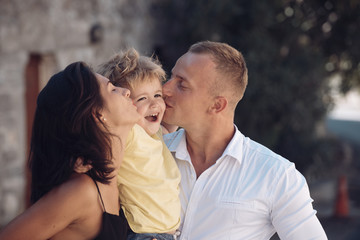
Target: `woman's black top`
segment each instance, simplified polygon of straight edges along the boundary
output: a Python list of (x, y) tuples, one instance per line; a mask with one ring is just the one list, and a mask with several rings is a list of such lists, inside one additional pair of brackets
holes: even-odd
[(126, 240), (127, 238), (127, 234), (129, 227), (126, 219), (122, 209), (120, 207), (119, 216), (108, 213), (106, 211), (103, 201), (102, 197), (97, 184), (96, 181), (94, 181), (98, 191), (104, 211), (103, 214), (102, 222), (102, 226), (100, 232), (96, 238), (93, 239), (98, 240)]

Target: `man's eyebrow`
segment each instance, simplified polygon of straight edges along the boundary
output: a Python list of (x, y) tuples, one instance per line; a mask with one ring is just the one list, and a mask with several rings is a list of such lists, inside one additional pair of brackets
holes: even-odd
[(171, 70), (171, 76), (174, 77), (178, 78), (182, 80), (186, 80), (187, 79), (182, 76), (178, 74), (174, 74)]

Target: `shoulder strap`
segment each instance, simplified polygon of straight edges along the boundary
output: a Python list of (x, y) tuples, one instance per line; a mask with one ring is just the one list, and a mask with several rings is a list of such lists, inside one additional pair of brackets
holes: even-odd
[(106, 211), (102, 197), (98, 186), (96, 181), (93, 179), (93, 180), (95, 184), (100, 198), (104, 211), (105, 213)]

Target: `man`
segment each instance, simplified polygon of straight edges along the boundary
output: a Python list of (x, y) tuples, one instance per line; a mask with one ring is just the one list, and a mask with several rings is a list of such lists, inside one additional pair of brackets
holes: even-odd
[(165, 123), (181, 126), (181, 130), (164, 136), (166, 143), (176, 160), (182, 175), (180, 194), (182, 206), (180, 236), (181, 240), (242, 239), (269, 239), (276, 231), (281, 239), (328, 239), (313, 209), (306, 180), (295, 168), (294, 164), (241, 134), (233, 122), (236, 106), (243, 96), (247, 83), (247, 69), (242, 54), (227, 44), (207, 41), (195, 44), (175, 63), (170, 80), (162, 87), (167, 107), (164, 117)]

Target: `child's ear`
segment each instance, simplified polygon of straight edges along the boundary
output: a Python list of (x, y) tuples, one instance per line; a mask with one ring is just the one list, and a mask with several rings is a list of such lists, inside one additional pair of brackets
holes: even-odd
[(78, 157), (75, 163), (74, 168), (73, 170), (77, 173), (85, 173), (92, 169), (92, 166), (88, 164), (84, 166), (83, 159), (79, 157), (79, 159)]
[(228, 100), (224, 97), (222, 96), (219, 96), (215, 97), (215, 98), (212, 106), (210, 107), (209, 112), (216, 113), (218, 113), (222, 111), (226, 108), (228, 104)]

